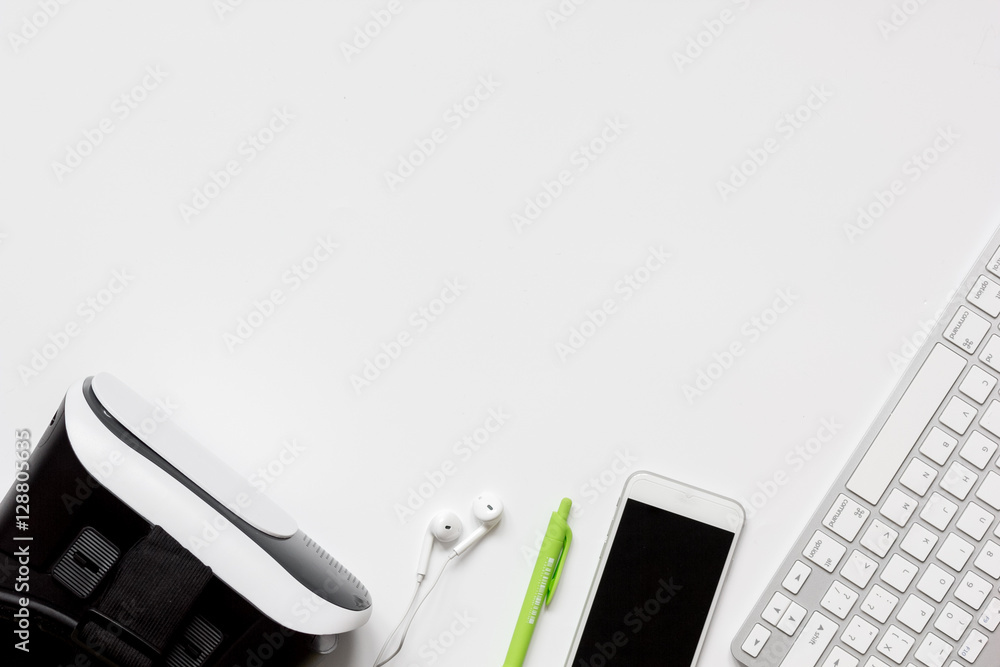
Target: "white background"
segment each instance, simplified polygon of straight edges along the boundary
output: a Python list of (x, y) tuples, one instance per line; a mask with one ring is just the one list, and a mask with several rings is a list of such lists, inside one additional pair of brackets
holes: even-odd
[[(734, 665), (728, 645), (770, 575), (903, 371), (891, 356), (903, 357), (998, 226), (1000, 36), (997, 2), (588, 2), (557, 22), (558, 3), (403, 2), (386, 15), (387, 2), (244, 2), (227, 12), (220, 3), (70, 2), (46, 18), (37, 1), (9, 0), (0, 11), (2, 89), (0, 235), (2, 433), (27, 427), (37, 439), (70, 383), (105, 369), (144, 395), (175, 403), (174, 417), (242, 474), (280, 467), (267, 492), (367, 584), (375, 600), (372, 619), (318, 665), (366, 667), (405, 609), (424, 527), (437, 510), (453, 507), (473, 528), (470, 500), (483, 489), (500, 494), (507, 507), (502, 525), (452, 567), (415, 622), (396, 665), (500, 665), (531, 569), (530, 551), (562, 496), (575, 500), (574, 542), (557, 596), (538, 627), (526, 665), (562, 665), (627, 468), (650, 470), (742, 500), (752, 511), (700, 663)], [(701, 395), (687, 399), (683, 390), (735, 341), (745, 350)], [(614, 285), (643, 266), (652, 246), (671, 255), (629, 300)], [(312, 254), (320, 236), (339, 246), (299, 287), (282, 276)], [(872, 224), (851, 237), (846, 229), (897, 178), (904, 189)], [(482, 426), (492, 408), (511, 417), (470, 457), (454, 444)], [(385, 178), (438, 128), (444, 139), (401, 184)], [(276, 108), (295, 116), (251, 162), (243, 142), (267, 127)], [(770, 138), (779, 148), (732, 193), (718, 190)], [(451, 280), (462, 285), (460, 296), (423, 330), (415, 323)], [(833, 440), (800, 464), (795, 455), (826, 419), (842, 424)], [(623, 129), (583, 171), (580, 151), (616, 119)], [(445, 468), (454, 473), (402, 519), (408, 495)], [(763, 330), (754, 324), (781, 290), (794, 294), (794, 304)], [(392, 19), (355, 53), (344, 52), (374, 16)], [(616, 308), (599, 329), (580, 326), (609, 298)], [(252, 312), (275, 289), (283, 302), (261, 323)], [(548, 206), (529, 225), (515, 224), (528, 198)], [(376, 355), (403, 332), (412, 339), (390, 363)], [(564, 169), (572, 180), (552, 202), (543, 187)], [(221, 190), (209, 186), (230, 159), (241, 169)], [(355, 388), (368, 360), (386, 366), (370, 384)], [(289, 439), (305, 450), (286, 466), (275, 462)], [(593, 335), (569, 355), (559, 350), (581, 327)], [(448, 636), (455, 613), (475, 619), (461, 637)], [(927, 150), (936, 161), (914, 179), (912, 158)], [(459, 125), (447, 113), (455, 104), (475, 107)], [(118, 293), (105, 291), (117, 270), (131, 277)], [(778, 122), (797, 111), (802, 120), (790, 137)], [(234, 345), (241, 319), (260, 323)], [(196, 192), (215, 195), (192, 215)], [(755, 496), (778, 473), (773, 497)], [(442, 654), (428, 644), (436, 638), (451, 646)]]

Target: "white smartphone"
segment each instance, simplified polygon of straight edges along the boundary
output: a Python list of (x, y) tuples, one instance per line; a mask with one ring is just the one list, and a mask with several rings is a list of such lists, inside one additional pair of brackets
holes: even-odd
[(745, 512), (738, 502), (644, 471), (632, 474), (626, 481), (565, 667), (691, 667), (696, 664), (727, 571), (745, 520)]

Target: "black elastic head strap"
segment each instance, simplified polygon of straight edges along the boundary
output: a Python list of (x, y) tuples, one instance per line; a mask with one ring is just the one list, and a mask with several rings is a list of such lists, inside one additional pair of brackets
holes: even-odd
[(193, 605), (212, 576), (211, 570), (161, 528), (155, 525), (150, 533), (138, 542), (124, 556), (112, 580), (98, 602), (90, 611), (75, 633), (75, 640), (89, 650), (122, 667), (151, 667), (158, 662), (184, 623)]

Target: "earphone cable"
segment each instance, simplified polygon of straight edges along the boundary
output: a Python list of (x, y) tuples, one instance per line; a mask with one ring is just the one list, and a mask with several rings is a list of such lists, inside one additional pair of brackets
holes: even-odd
[[(447, 566), (457, 554), (452, 553), (443, 564), (426, 591), (414, 608), (420, 589), (420, 582), (418, 582), (409, 606), (400, 622), (385, 641), (379, 653), (376, 657), (374, 667), (381, 667), (393, 659), (401, 650), (410, 626), (419, 609), (429, 596), (442, 577)], [(390, 655), (382, 659), (383, 654), (393, 638), (402, 629), (398, 645)]]

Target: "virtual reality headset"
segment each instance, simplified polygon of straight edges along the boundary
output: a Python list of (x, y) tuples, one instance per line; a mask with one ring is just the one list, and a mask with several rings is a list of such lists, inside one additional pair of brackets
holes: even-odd
[(108, 664), (126, 667), (197, 667), (213, 665), (257, 667), (280, 655), (272, 664), (288, 665), (313, 652), (327, 653), (335, 648), (338, 635), (362, 626), (372, 613), (370, 592), (346, 568), (297, 527), (296, 521), (170, 420), (152, 421), (156, 408), (110, 374), (100, 374), (72, 385), (33, 452), (18, 459), (16, 480), (0, 505), (0, 620), (7, 625), (3, 650), (13, 659), (3, 664), (73, 665)]

